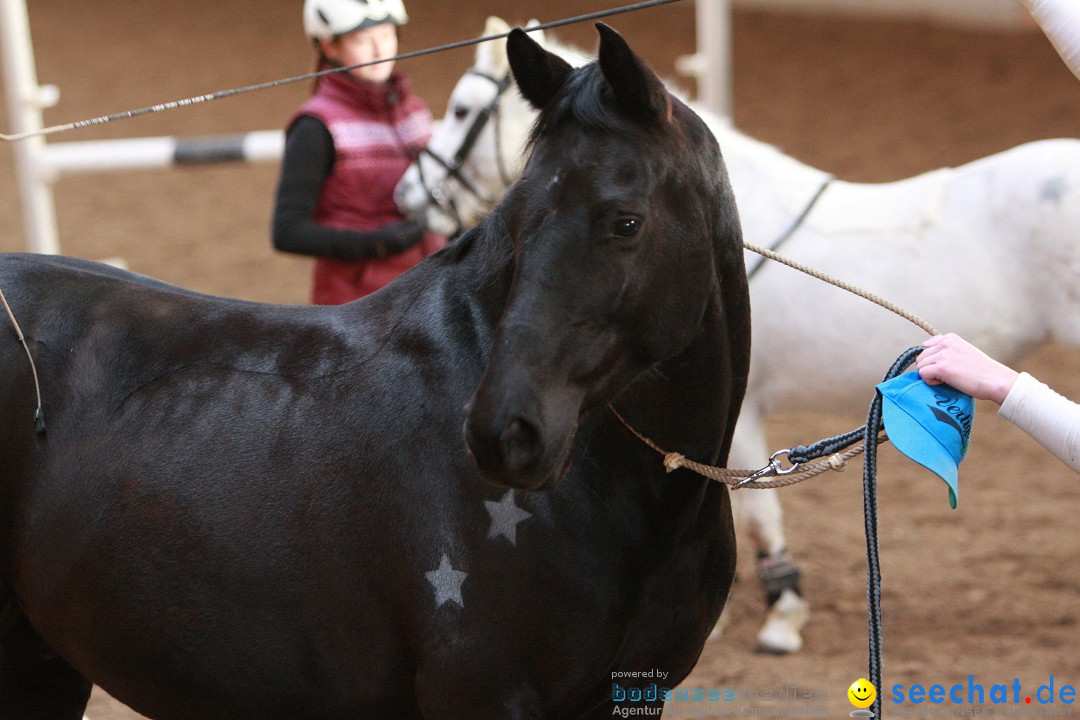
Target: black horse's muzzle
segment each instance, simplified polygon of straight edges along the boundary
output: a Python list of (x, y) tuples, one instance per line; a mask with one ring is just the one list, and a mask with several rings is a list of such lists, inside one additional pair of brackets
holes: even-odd
[(505, 488), (527, 490), (543, 490), (555, 485), (565, 477), (570, 468), (576, 423), (576, 417), (568, 423), (556, 422), (545, 414), (536, 401), (500, 402), (482, 385), (465, 410), (464, 435), (466, 447), (482, 478), (489, 483)]

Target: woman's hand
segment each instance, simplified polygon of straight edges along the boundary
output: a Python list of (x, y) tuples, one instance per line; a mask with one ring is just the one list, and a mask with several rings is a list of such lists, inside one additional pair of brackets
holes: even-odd
[(916, 358), (916, 366), (923, 380), (931, 385), (945, 383), (973, 397), (992, 401), (999, 405), (1003, 402), (1019, 373), (994, 360), (956, 334), (950, 334), (934, 336), (922, 344), (926, 349)]

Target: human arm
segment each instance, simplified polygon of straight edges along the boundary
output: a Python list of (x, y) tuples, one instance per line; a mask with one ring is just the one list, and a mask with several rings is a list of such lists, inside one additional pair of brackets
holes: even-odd
[(1000, 408), (999, 414), (1023, 430), (1073, 470), (1080, 473), (1080, 405), (1064, 397), (1026, 373), (1021, 373)]
[(314, 117), (305, 116), (298, 119), (288, 133), (275, 201), (272, 231), (274, 247), (280, 251), (343, 260), (362, 260), (393, 255), (407, 250), (422, 239), (425, 230), (418, 222), (407, 220), (392, 223), (372, 231), (361, 231), (331, 227), (317, 223), (314, 216), (323, 182), (333, 169), (335, 154), (332, 137), (323, 123)]
[(946, 383), (974, 397), (990, 400), (1000, 405), (999, 414), (1028, 434), (1073, 470), (1080, 473), (1080, 405), (1067, 399), (1026, 373), (1019, 373), (989, 357), (954, 333), (932, 338), (923, 343), (926, 348), (917, 358), (916, 365), (922, 378), (929, 384)]
[(1040, 26), (1071, 71), (1080, 79), (1080, 4), (1073, 0), (1020, 0)]
[(994, 359), (953, 333), (933, 337), (922, 344), (926, 349), (916, 358), (916, 366), (923, 380), (930, 385), (945, 383), (973, 397), (992, 401), (999, 405), (1004, 401), (1019, 373)]

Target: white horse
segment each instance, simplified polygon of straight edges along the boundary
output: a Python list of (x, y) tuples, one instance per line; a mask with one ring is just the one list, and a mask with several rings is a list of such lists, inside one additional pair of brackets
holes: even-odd
[[(864, 185), (837, 180), (733, 129), (727, 121), (698, 110), (721, 143), (747, 241), (767, 247), (794, 228), (780, 250), (788, 256), (893, 301), (942, 330), (959, 334), (1008, 364), (1047, 339), (1080, 347), (1080, 140), (1051, 140), (1029, 143), (956, 168), (942, 169), (896, 182)], [(825, 410), (852, 414), (852, 427), (862, 422), (876, 383), (899, 353), (925, 339), (924, 331), (871, 303), (772, 262), (755, 271), (750, 284), (754, 337), (750, 382), (728, 464), (735, 468), (761, 468), (771, 454), (761, 421), (772, 412)], [(447, 112), (424, 155), (404, 176), (396, 191), (401, 210), (448, 234), (482, 215), (519, 173), (523, 146), (535, 115), (514, 92), (504, 92), (498, 81), (508, 73), (504, 44), (492, 41), (478, 46), (475, 65), (455, 86)], [(761, 649), (779, 653), (798, 651), (809, 607), (798, 592), (798, 570), (786, 552), (780, 503), (774, 489), (735, 492), (740, 524), (751, 533), (759, 554), (759, 570), (771, 607), (757, 639)], [(492, 17), (484, 35), (506, 32), (506, 24)], [(783, 438), (785, 444), (807, 443), (820, 438)], [(753, 270), (760, 258), (748, 255), (748, 268)], [(559, 54), (587, 57), (559, 46)], [(465, 153), (458, 151), (471, 134)]]

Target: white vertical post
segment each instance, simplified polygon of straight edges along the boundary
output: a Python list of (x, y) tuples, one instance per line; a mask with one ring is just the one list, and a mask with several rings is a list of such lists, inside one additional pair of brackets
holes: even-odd
[(701, 106), (717, 116), (730, 118), (732, 110), (731, 71), (731, 0), (695, 0), (696, 22), (696, 50), (694, 54), (679, 57), (676, 61), (676, 69), (681, 73), (695, 77), (698, 89), (696, 99)]
[(696, 18), (697, 52), (704, 56), (704, 70), (699, 76), (699, 98), (706, 108), (723, 117), (731, 117), (732, 107), (731, 72), (732, 43), (731, 20), (731, 0), (696, 0)]
[[(0, 0), (0, 37), (10, 129), (8, 133), (23, 133), (41, 129), (43, 125), (41, 109), (46, 103), (46, 91), (38, 85), (25, 0)], [(44, 137), (35, 137), (13, 143), (13, 149), (28, 247), (32, 252), (55, 254), (60, 252), (53, 194), (42, 158), (45, 146)]]

